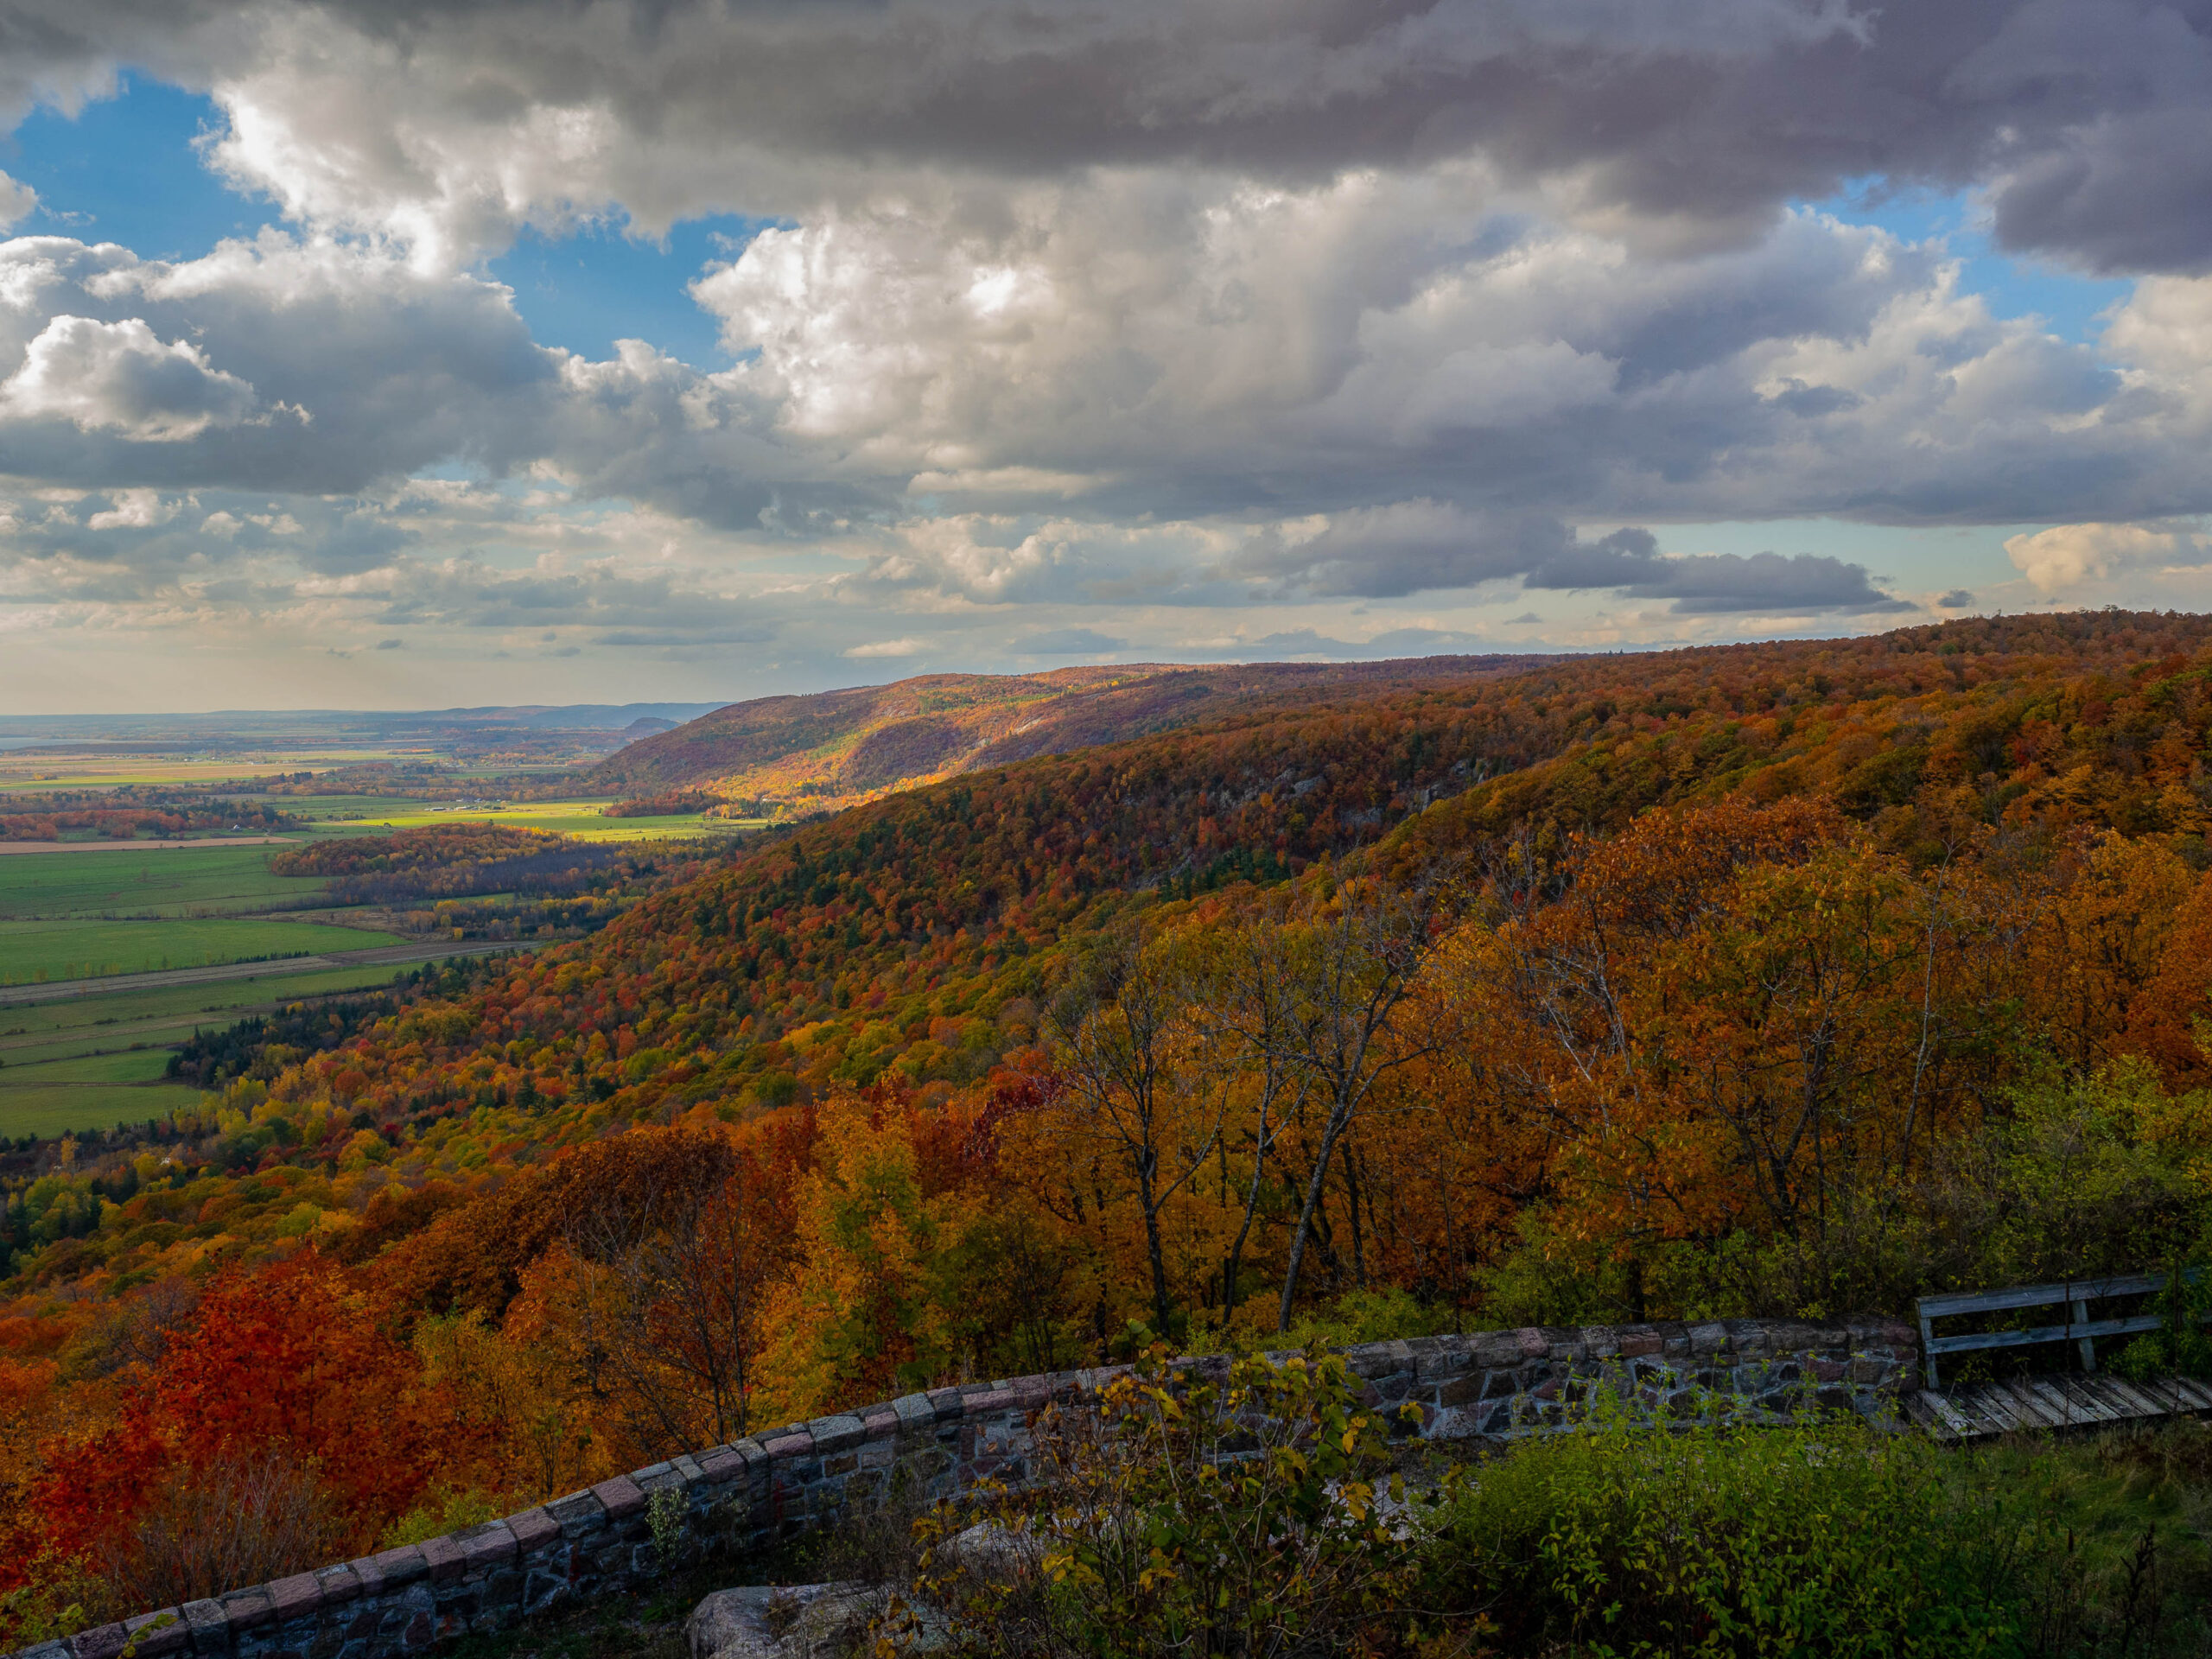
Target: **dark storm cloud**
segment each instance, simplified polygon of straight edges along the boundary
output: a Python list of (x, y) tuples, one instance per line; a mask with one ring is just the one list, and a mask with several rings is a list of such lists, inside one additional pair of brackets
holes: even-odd
[(1273, 534), (1255, 537), (1234, 566), (1238, 573), (1281, 578), (1282, 596), (1390, 598), (1516, 577), (1529, 590), (1613, 590), (1630, 599), (1667, 601), (1675, 614), (1878, 613), (1914, 608), (1874, 587), (1865, 568), (1821, 555), (1662, 555), (1649, 531), (1628, 527), (1586, 543), (1557, 520), (1533, 517), (1502, 522), (1470, 518), (1430, 502), (1418, 502), (1385, 510), (1344, 514), (1317, 537), (1290, 544)]
[(1390, 507), (1341, 513), (1318, 537), (1292, 543), (1274, 530), (1255, 536), (1230, 567), (1233, 574), (1282, 579), (1287, 590), (1317, 596), (1374, 598), (1398, 597), (1428, 590), (1463, 588), (1529, 572), (1572, 545), (1572, 533), (1556, 519), (1534, 516), (1517, 518), (1478, 518), (1433, 501), (1419, 501)]
[[(1359, 167), (1419, 168), (1451, 156), (1482, 155), (1510, 179), (1572, 178), (1589, 207), (1628, 211), (1690, 244), (1752, 235), (1785, 200), (1827, 196), (1853, 181), (1989, 188), (2000, 240), (2107, 270), (2201, 271), (2212, 259), (2212, 4), (2206, 0), (1929, 0), (1878, 7), (1832, 0), (1304, 0), (1292, 6), (1248, 0), (890, 0), (890, 3), (580, 3), (150, 5), (137, 0), (16, 0), (0, 21), (0, 105), (80, 97), (126, 62), (212, 87), (270, 132), (345, 156), (325, 182), (272, 181), (291, 205), (330, 207), (340, 194), (372, 219), (378, 194), (429, 193), (464, 237), (556, 207), (619, 203), (650, 225), (701, 210), (779, 211), (810, 168), (887, 166), (1041, 175), (1103, 165), (1195, 164), (1298, 182)], [(605, 128), (601, 154), (543, 168), (545, 110), (585, 112)], [(249, 142), (226, 152), (235, 170), (260, 165)]]
[(1533, 589), (1613, 589), (1630, 598), (1669, 601), (1675, 614), (1793, 613), (1871, 613), (1910, 610), (1915, 607), (1874, 588), (1864, 567), (1823, 556), (1773, 554), (1663, 556), (1649, 531), (1629, 527), (1590, 543), (1571, 543), (1525, 575), (1523, 585)]

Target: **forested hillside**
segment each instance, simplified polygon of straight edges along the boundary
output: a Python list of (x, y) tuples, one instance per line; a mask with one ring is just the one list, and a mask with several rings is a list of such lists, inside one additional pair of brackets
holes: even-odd
[(2212, 1163), (2212, 620), (2112, 613), (1966, 621), (1877, 637), (1553, 662), (1513, 674), (1410, 669), (1245, 703), (1149, 736), (976, 769), (764, 837), (583, 939), (316, 1030), (279, 1020), (205, 1050), (225, 1080), (191, 1113), (137, 1140), (18, 1149), (0, 1243), (0, 1580), (16, 1636), (69, 1605), (165, 1605), (206, 1576), (210, 1505), (262, 1514), (250, 1577), (515, 1503), (696, 1445), (938, 1380), (1065, 1367), (1164, 1336), (1188, 1348), (1472, 1323), (1893, 1310), (1921, 1290), (2166, 1262), (2202, 1240)]
[(934, 675), (881, 686), (747, 701), (632, 746), (594, 767), (584, 780), (591, 790), (649, 798), (701, 788), (732, 802), (838, 806), (944, 777), (1219, 719), (1233, 710), (1281, 705), (1291, 698), (1337, 697), (1527, 668), (1542, 658), (1442, 658), (1373, 664), (1183, 667), (1143, 664), (1058, 670), (1032, 676)]

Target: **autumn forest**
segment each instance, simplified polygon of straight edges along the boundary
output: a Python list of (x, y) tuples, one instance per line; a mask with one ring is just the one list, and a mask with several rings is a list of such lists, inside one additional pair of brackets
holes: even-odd
[[(686, 1449), (939, 1382), (1058, 1370), (1167, 1344), (1208, 1352), (1500, 1325), (1727, 1315), (1894, 1313), (1926, 1292), (2170, 1262), (2196, 1250), (2212, 1216), (2212, 619), (2108, 612), (1965, 620), (1872, 637), (1568, 659), (1251, 692), (1173, 730), (994, 766), (661, 862), (652, 893), (587, 938), (415, 973), (391, 991), (211, 1034), (187, 1054), (200, 1104), (153, 1123), (0, 1152), (0, 1649), (48, 1630), (65, 1607), (109, 1618), (484, 1518)], [(361, 883), (427, 870), (465, 894), (476, 864), (537, 850), (434, 830), (324, 874)]]

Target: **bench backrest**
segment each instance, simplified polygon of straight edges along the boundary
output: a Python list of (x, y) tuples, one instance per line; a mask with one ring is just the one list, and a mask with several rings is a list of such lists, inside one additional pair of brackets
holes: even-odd
[[(2164, 1323), (2159, 1314), (2145, 1313), (2118, 1318), (2092, 1319), (2089, 1304), (2099, 1300), (2155, 1293), (2166, 1287), (2166, 1274), (2145, 1274), (1979, 1292), (1953, 1293), (1922, 1298), (1917, 1304), (1923, 1341), (1923, 1370), (1926, 1387), (1940, 1388), (1937, 1355), (2069, 1341), (2076, 1342), (2083, 1370), (2096, 1370), (2094, 1342), (2100, 1337), (2156, 1331)], [(1942, 1317), (2045, 1306), (2065, 1308), (2063, 1322), (2044, 1324), (2030, 1328), (1936, 1337), (1933, 1321)]]

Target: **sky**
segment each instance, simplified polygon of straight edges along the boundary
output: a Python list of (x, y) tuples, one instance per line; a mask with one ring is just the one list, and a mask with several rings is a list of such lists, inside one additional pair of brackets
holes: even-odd
[(952, 671), (1014, 671), (1111, 660), (1216, 661), (1630, 648), (1865, 632), (1974, 613), (2110, 606), (2204, 610), (2212, 582), (2212, 0), (74, 0), (0, 2), (0, 714), (738, 698)]

